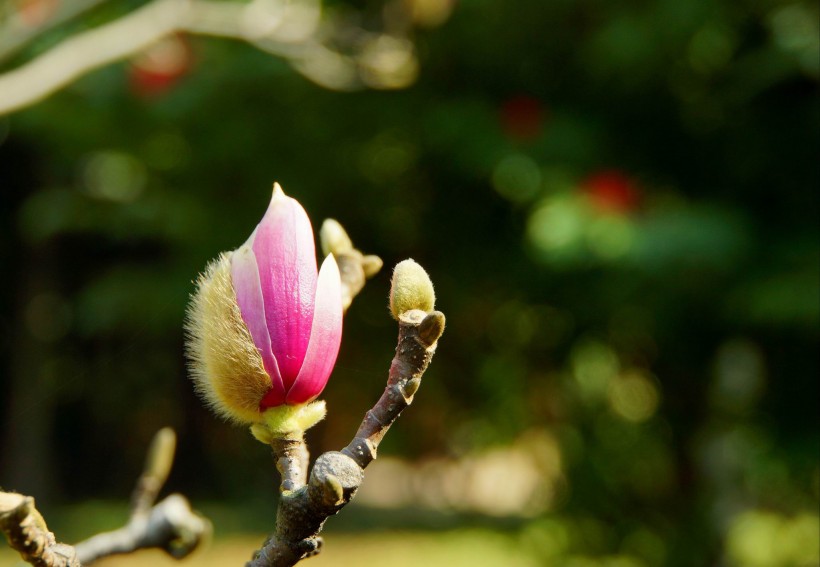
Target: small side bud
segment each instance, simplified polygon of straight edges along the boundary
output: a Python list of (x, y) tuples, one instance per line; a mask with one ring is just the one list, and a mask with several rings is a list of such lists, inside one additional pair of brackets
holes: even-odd
[(380, 271), (383, 266), (383, 262), (381, 258), (375, 255), (367, 255), (362, 258), (361, 264), (366, 277), (370, 278), (376, 275)]
[(434, 344), (443, 333), (445, 326), (445, 316), (440, 311), (434, 311), (426, 316), (419, 325), (419, 339), (428, 347)]
[(421, 382), (420, 378), (416, 377), (406, 382), (402, 389), (402, 393), (406, 399), (412, 398), (419, 388)]
[(166, 481), (170, 473), (173, 463), (176, 446), (176, 435), (173, 429), (169, 427), (164, 427), (157, 432), (154, 437), (149, 448), (146, 460), (144, 473), (150, 476), (156, 480), (158, 484), (163, 485)]
[(324, 479), (324, 484), (322, 485), (323, 499), (327, 506), (335, 506), (343, 502), (344, 498), (344, 489), (341, 483), (337, 477), (329, 473)]
[(390, 300), (390, 311), (397, 320), (401, 314), (412, 309), (417, 309), (426, 312), (433, 310), (435, 303), (435, 295), (432, 283), (426, 271), (411, 258), (398, 263), (394, 269), (391, 285)]
[(347, 233), (340, 223), (334, 219), (325, 219), (320, 230), (320, 240), (323, 253), (326, 256), (330, 254), (338, 255), (353, 250), (353, 245), (351, 240)]

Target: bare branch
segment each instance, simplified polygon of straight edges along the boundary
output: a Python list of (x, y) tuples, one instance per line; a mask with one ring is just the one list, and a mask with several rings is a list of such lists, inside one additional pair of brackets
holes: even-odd
[(445, 316), (436, 310), (428, 314), (417, 310), (404, 312), (399, 318), (400, 332), (396, 355), (391, 364), (387, 386), (377, 404), (367, 412), (353, 440), (342, 452), (354, 460), (363, 469), (376, 458), (378, 446), (392, 424), (402, 411), (411, 404), (414, 396), (420, 385), (421, 378), (434, 354), (437, 340), (443, 332), (445, 324)]
[(130, 553), (139, 549), (158, 548), (176, 558), (183, 558), (196, 550), (211, 531), (210, 524), (206, 519), (192, 511), (187, 500), (181, 494), (172, 494), (151, 508), (147, 514), (132, 516), (127, 525), (117, 530), (96, 535), (76, 545), (76, 554), (85, 565), (110, 555)]
[(290, 567), (306, 557), (319, 553), (321, 546), (319, 534), (326, 519), (340, 510), (353, 498), (364, 477), (364, 468), (376, 458), (378, 446), (392, 423), (413, 400), (414, 395), (421, 383), (421, 379), (435, 352), (438, 340), (444, 329), (445, 316), (439, 311), (428, 313), (412, 309), (399, 316), (399, 335), (396, 353), (391, 365), (386, 389), (374, 407), (368, 411), (352, 442), (340, 452), (328, 452), (321, 455), (313, 466), (308, 485), (282, 494), (278, 508), (276, 531), (254, 555), (245, 567)]
[[(176, 33), (186, 33), (229, 38), (247, 42), (260, 49), (287, 59), (298, 72), (320, 85), (339, 90), (351, 90), (368, 86), (376, 88), (399, 88), (407, 85), (414, 75), (402, 75), (403, 71), (394, 69), (395, 61), (414, 69), (415, 58), (409, 42), (395, 38), (390, 42), (383, 41), (387, 36), (356, 30), (346, 30), (338, 36), (368, 38), (359, 49), (364, 51), (356, 56), (345, 55), (324, 44), (333, 33), (324, 32), (320, 39), (321, 4), (319, 0), (301, 0), (297, 2), (286, 2), (282, 0), (254, 0), (248, 4), (211, 0), (155, 0), (113, 21), (69, 38), (43, 54), (17, 68), (0, 75), (0, 115), (7, 114), (38, 102), (93, 70), (140, 52), (163, 38)], [(392, 57), (377, 57), (378, 52), (391, 49)], [(343, 27), (340, 22), (326, 27)], [(403, 52), (397, 57), (396, 49)]]
[(154, 0), (154, 1), (115, 21), (65, 40), (61, 44), (30, 62), (0, 77), (0, 115), (11, 112), (40, 100), (75, 80), (88, 72), (144, 49), (164, 36), (176, 31), (189, 8), (189, 0)]
[(154, 506), (157, 496), (169, 474), (175, 453), (176, 435), (170, 428), (164, 428), (157, 433), (150, 447), (144, 470), (137, 484), (132, 501), (132, 513), (127, 525), (117, 530), (96, 535), (74, 546), (57, 543), (54, 534), (49, 531), (44, 520), (35, 507), (33, 498), (19, 494), (0, 492), (0, 528), (6, 536), (12, 548), (19, 552), (24, 560), (37, 567), (79, 567), (110, 555), (127, 553), (146, 548), (160, 548), (176, 558), (182, 558), (193, 552), (212, 531), (207, 519), (192, 511), (188, 502), (182, 495), (172, 494)]
[(74, 0), (69, 2), (60, 2), (55, 12), (42, 24), (33, 26), (24, 22), (18, 14), (12, 14), (4, 27), (0, 31), (0, 61), (7, 59), (16, 53), (32, 40), (108, 0)]
[(32, 497), (13, 493), (0, 492), (0, 529), (5, 535), (11, 548), (19, 552), (23, 560), (37, 567), (81, 567), (74, 548), (68, 545), (57, 543), (54, 534), (49, 531), (43, 518), (37, 510)]
[(272, 450), (277, 460), (276, 465), (281, 478), (280, 493), (292, 492), (304, 486), (307, 480), (307, 470), (309, 455), (302, 431), (282, 438), (274, 438), (271, 443)]
[(192, 510), (186, 498), (179, 494), (172, 494), (155, 505), (156, 497), (166, 481), (172, 466), (176, 445), (176, 435), (172, 429), (165, 427), (156, 434), (149, 449), (144, 469), (137, 483), (132, 499), (132, 512), (128, 523), (120, 529), (96, 535), (76, 545), (76, 552), (83, 564), (89, 564), (103, 557), (127, 553), (146, 548), (159, 548), (176, 558), (182, 558), (193, 552), (211, 532), (210, 522)]

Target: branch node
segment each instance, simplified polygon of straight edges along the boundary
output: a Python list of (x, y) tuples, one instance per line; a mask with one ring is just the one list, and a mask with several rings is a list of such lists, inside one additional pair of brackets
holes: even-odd
[(363, 471), (356, 461), (342, 452), (326, 452), (317, 459), (312, 469), (308, 491), (310, 500), (328, 510), (332, 510), (343, 505), (351, 499), (363, 481), (364, 476)]

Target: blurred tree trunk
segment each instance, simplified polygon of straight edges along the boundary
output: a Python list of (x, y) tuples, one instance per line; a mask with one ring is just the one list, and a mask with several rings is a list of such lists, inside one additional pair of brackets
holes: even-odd
[(53, 423), (53, 384), (47, 375), (54, 346), (54, 335), (41, 327), (56, 315), (49, 312), (48, 303), (40, 300), (55, 288), (54, 246), (51, 242), (34, 245), (26, 244), (20, 232), (19, 213), (21, 206), (36, 187), (37, 157), (23, 144), (14, 143), (11, 137), (4, 141), (0, 134), (0, 169), (3, 173), (2, 189), (3, 205), (0, 215), (0, 250), (5, 277), (0, 280), (1, 353), (0, 416), (0, 486), (34, 495), (40, 503), (46, 501), (53, 493), (55, 475), (51, 471), (51, 442)]
[(47, 246), (28, 251), (21, 259), (25, 265), (21, 266), (14, 321), (11, 330), (8, 374), (10, 381), (3, 419), (3, 468), (0, 482), (5, 488), (36, 496), (38, 503), (47, 501), (53, 494), (55, 476), (51, 472), (50, 445), (53, 422), (53, 399), (49, 368), (52, 359), (53, 343), (50, 339), (48, 325), (55, 314), (47, 312), (48, 304), (45, 300), (53, 288), (51, 264), (51, 250)]

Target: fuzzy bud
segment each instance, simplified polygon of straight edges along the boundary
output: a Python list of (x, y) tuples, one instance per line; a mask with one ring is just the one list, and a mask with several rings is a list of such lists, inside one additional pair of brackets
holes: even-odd
[(397, 320), (402, 313), (411, 310), (416, 309), (428, 312), (434, 309), (435, 303), (435, 295), (432, 283), (426, 271), (412, 259), (407, 259), (396, 265), (392, 276), (390, 296), (390, 311)]
[(303, 208), (276, 184), (266, 213), (246, 243), (233, 252), (225, 253), (211, 263), (200, 278), (188, 312), (188, 355), (192, 362), (191, 371), (197, 390), (218, 414), (238, 422), (273, 425), (269, 428), (278, 434), (285, 425), (314, 423), (324, 415), (324, 410), (293, 411), (284, 406), (301, 407), (315, 399), (324, 388), (334, 365), (340, 346), (342, 326), (342, 303), (340, 274), (333, 255), (328, 256), (317, 273), (314, 239), (310, 222)]

